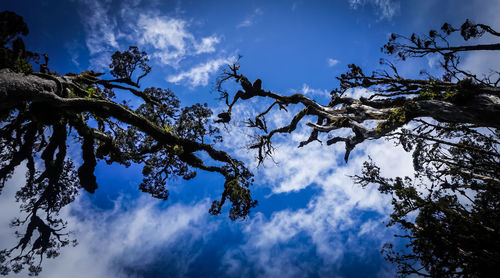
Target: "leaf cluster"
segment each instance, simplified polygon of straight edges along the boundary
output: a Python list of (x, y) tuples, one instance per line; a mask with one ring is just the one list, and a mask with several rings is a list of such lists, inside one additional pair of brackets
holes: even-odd
[[(12, 226), (18, 230), (19, 243), (12, 248), (0, 251), (0, 273), (5, 275), (12, 271), (17, 273), (26, 267), (32, 276), (40, 272), (43, 259), (57, 257), (60, 248), (74, 241), (66, 230), (67, 224), (59, 216), (60, 210), (72, 202), (82, 189), (93, 194), (99, 186), (94, 172), (99, 161), (122, 164), (127, 167), (134, 163), (143, 166), (143, 179), (138, 189), (164, 201), (169, 197), (168, 182), (172, 177), (179, 176), (185, 179), (194, 178), (198, 169), (220, 174), (224, 179), (224, 190), (220, 199), (214, 202), (210, 212), (218, 215), (227, 199), (231, 204), (229, 216), (233, 220), (246, 218), (257, 202), (252, 199), (249, 188), (252, 175), (244, 165), (224, 152), (213, 147), (222, 140), (218, 128), (211, 123), (212, 112), (204, 103), (181, 108), (178, 98), (169, 89), (153, 88), (139, 89), (139, 81), (151, 71), (146, 53), (133, 46), (126, 51), (113, 53), (110, 72), (116, 79), (100, 78), (104, 74), (88, 70), (78, 74), (58, 75), (48, 70), (48, 56), (44, 56), (45, 64), (40, 66), (40, 72), (17, 70), (14, 59), (6, 59), (0, 70), (0, 191), (13, 174), (14, 170), (25, 163), (27, 170), (25, 181), (16, 181), (21, 183), (16, 194), (23, 216), (13, 221)], [(27, 29), (21, 17), (4, 11), (0, 15), (1, 37), (3, 41), (2, 52), (13, 56), (16, 52), (15, 44), (5, 44), (20, 34), (27, 34)], [(140, 103), (135, 108), (127, 102), (118, 103), (117, 95), (133, 94)], [(67, 155), (75, 148), (81, 148), (81, 163), (76, 162)], [(198, 153), (205, 153), (207, 158), (201, 159)], [(21, 57), (27, 62), (27, 54)]]
[[(379, 167), (370, 161), (366, 162), (361, 175), (354, 176), (354, 182), (364, 186), (375, 184), (382, 193), (392, 196), (393, 211), (389, 225), (398, 226), (404, 233), (396, 236), (406, 238), (406, 249), (397, 249), (389, 243), (383, 251), (388, 260), (397, 264), (399, 274), (403, 277), (414, 275), (429, 277), (494, 277), (499, 270), (500, 206), (500, 141), (499, 136), (500, 122), (498, 117), (500, 109), (500, 74), (498, 70), (483, 76), (461, 69), (460, 54), (477, 51), (500, 51), (500, 43), (452, 45), (447, 39), (456, 32), (466, 41), (488, 35), (497, 39), (500, 34), (487, 25), (471, 23), (468, 19), (459, 29), (445, 23), (440, 32), (432, 30), (427, 34), (406, 36), (393, 34), (382, 51), (404, 61), (429, 55), (437, 55), (444, 74), (438, 78), (424, 71), (418, 79), (406, 78), (400, 74), (395, 64), (387, 59), (381, 59), (382, 69), (367, 74), (360, 66), (350, 64), (346, 73), (339, 75), (340, 87), (331, 91), (331, 101), (327, 104), (321, 104), (301, 94), (285, 95), (265, 90), (258, 78), (258, 89), (242, 74), (238, 63), (228, 66), (219, 79), (218, 90), (228, 106), (227, 112), (219, 114), (219, 122), (230, 122), (233, 105), (249, 99), (267, 99), (273, 101), (245, 123), (259, 132), (250, 148), (256, 149), (259, 162), (272, 155), (274, 149), (272, 141), (274, 135), (292, 133), (302, 120), (312, 129), (308, 139), (300, 143), (298, 147), (324, 140), (327, 145), (343, 142), (346, 150), (344, 159), (347, 163), (351, 151), (366, 140), (385, 138), (401, 146), (413, 155), (414, 177), (387, 178), (382, 175)], [(267, 125), (266, 117), (277, 106), (282, 113), (289, 113), (288, 106), (299, 106), (289, 123), (275, 128)], [(231, 79), (242, 87), (231, 97), (222, 85)], [(365, 88), (368, 95), (357, 98), (347, 96), (355, 88)], [(351, 133), (346, 136), (342, 129), (350, 129)]]

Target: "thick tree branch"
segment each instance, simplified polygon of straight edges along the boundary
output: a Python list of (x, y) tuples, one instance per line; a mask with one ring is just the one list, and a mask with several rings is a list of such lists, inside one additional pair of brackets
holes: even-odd
[[(309, 98), (299, 94), (285, 96), (261, 89), (259, 80), (259, 88), (254, 88), (246, 77), (235, 71), (227, 71), (225, 74), (233, 78), (241, 84), (243, 91), (238, 91), (229, 107), (228, 112), (221, 114), (230, 119), (231, 108), (239, 99), (244, 100), (252, 98), (270, 98), (275, 101), (263, 112), (256, 116), (254, 121), (249, 121), (250, 126), (258, 127), (265, 132), (251, 148), (258, 148), (258, 158), (261, 163), (265, 157), (270, 155), (272, 150), (271, 140), (274, 133), (291, 133), (306, 114), (318, 117), (317, 123), (307, 123), (314, 129), (310, 138), (317, 138), (317, 133), (328, 133), (343, 128), (350, 128), (355, 135), (347, 137), (334, 137), (326, 142), (330, 144), (342, 141), (346, 143), (346, 162), (352, 149), (358, 144), (369, 139), (377, 139), (387, 135), (398, 128), (411, 121), (422, 117), (430, 117), (440, 122), (455, 123), (469, 123), (484, 127), (500, 128), (500, 122), (497, 117), (500, 113), (500, 103), (499, 88), (493, 87), (469, 85), (462, 82), (454, 83), (450, 82), (408, 79), (395, 79), (371, 77), (366, 77), (358, 70), (355, 75), (345, 75), (341, 80), (345, 86), (361, 86), (369, 88), (373, 86), (401, 84), (405, 89), (401, 91), (402, 87), (392, 95), (376, 94), (380, 99), (370, 99), (364, 98), (356, 99), (345, 97), (333, 96), (329, 105), (322, 105)], [(283, 107), (294, 104), (300, 104), (306, 107), (302, 111), (296, 114), (290, 125), (277, 128), (268, 132), (266, 128), (261, 127), (257, 123), (265, 121), (265, 116), (276, 103)], [(376, 128), (366, 128), (363, 123), (372, 120), (380, 121)], [(415, 97), (400, 97), (406, 92), (412, 93)], [(468, 100), (454, 101), (462, 95)], [(428, 91), (433, 92), (432, 98), (426, 96)], [(299, 144), (302, 146), (315, 140), (310, 140)], [(358, 69), (353, 65), (353, 71)]]

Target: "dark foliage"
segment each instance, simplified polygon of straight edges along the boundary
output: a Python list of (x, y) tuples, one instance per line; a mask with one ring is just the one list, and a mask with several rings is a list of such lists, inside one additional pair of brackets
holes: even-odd
[[(110, 64), (111, 74), (122, 82), (127, 83), (132, 83), (129, 85), (134, 85), (137, 87), (140, 80), (144, 77), (151, 71), (151, 67), (147, 63), (149, 59), (145, 51), (140, 52), (136, 46), (130, 46), (128, 50), (123, 52), (116, 51), (112, 56), (112, 63)], [(143, 73), (139, 76), (135, 82), (132, 82), (132, 76), (134, 72), (138, 67)]]
[[(466, 42), (487, 35), (496, 40), (500, 34), (490, 27), (467, 20), (459, 29), (444, 23), (441, 33), (432, 29), (426, 36), (413, 34), (409, 37), (393, 34), (382, 50), (388, 54), (394, 54), (401, 60), (435, 54), (441, 57), (442, 78), (435, 77), (422, 71), (423, 79), (411, 79), (400, 76), (394, 63), (385, 59), (380, 61), (385, 68), (367, 75), (358, 65), (349, 65), (348, 72), (338, 77), (340, 88), (332, 91), (330, 103), (323, 105), (301, 94), (287, 96), (264, 90), (259, 79), (253, 84), (242, 74), (238, 63), (229, 66), (219, 79), (218, 89), (228, 106), (229, 111), (219, 114), (219, 122), (230, 122), (233, 105), (251, 98), (271, 99), (272, 103), (258, 115), (246, 122), (261, 133), (252, 147), (257, 150), (257, 158), (261, 162), (273, 153), (272, 138), (279, 133), (291, 133), (306, 116), (315, 117), (317, 121), (306, 123), (312, 130), (310, 136), (299, 147), (318, 141), (326, 141), (327, 145), (344, 142), (346, 150), (344, 159), (347, 163), (351, 150), (366, 140), (385, 138), (391, 140), (413, 154), (415, 176), (391, 179), (381, 176), (379, 167), (370, 161), (366, 162), (362, 173), (354, 177), (354, 181), (363, 186), (378, 185), (380, 192), (391, 195), (394, 208), (389, 225), (397, 225), (404, 233), (396, 236), (407, 239), (407, 249), (399, 250), (389, 244), (384, 247), (383, 252), (388, 260), (397, 264), (400, 276), (419, 275), (429, 277), (496, 277), (500, 271), (500, 90), (500, 72), (494, 71), (484, 77), (460, 68), (460, 55), (465, 52), (500, 51), (500, 43), (451, 45), (447, 37), (458, 33)], [(266, 124), (266, 115), (276, 107), (288, 114), (287, 106), (300, 105), (304, 108), (297, 113), (288, 125), (270, 130)], [(241, 85), (242, 90), (237, 91), (230, 102), (231, 94), (224, 89), (223, 83), (231, 79)], [(359, 87), (368, 89), (369, 94), (358, 99), (346, 96), (346, 91)], [(350, 136), (336, 136), (335, 131), (348, 127), (352, 132)], [(370, 121), (377, 121), (374, 128)]]
[(0, 44), (4, 45), (11, 41), (19, 35), (24, 35), (24, 36), (28, 35), (29, 31), (27, 26), (22, 17), (13, 12), (5, 11), (0, 14)]
[[(10, 68), (19, 72), (32, 72), (32, 68), (29, 61), (38, 62), (39, 58), (39, 55), (26, 50), (21, 36), (26, 36), (29, 32), (28, 28), (21, 16), (9, 11), (5, 11), (0, 13), (0, 68)], [(9, 45), (12, 47), (7, 47)]]
[[(134, 46), (123, 52), (118, 51), (112, 56), (111, 73), (116, 79), (108, 80), (100, 78), (103, 74), (90, 71), (74, 74), (59, 75), (48, 70), (48, 57), (44, 54), (45, 64), (40, 65), (40, 72), (34, 72), (28, 58), (38, 56), (25, 50), (20, 35), (26, 35), (28, 30), (21, 17), (10, 12), (1, 12), (0, 19), (2, 44), (0, 78), (0, 191), (18, 166), (26, 165), (27, 170), (25, 183), (20, 185), (16, 195), (23, 216), (13, 221), (12, 226), (18, 228), (19, 243), (14, 247), (0, 251), (0, 273), (5, 275), (12, 271), (16, 273), (27, 267), (31, 276), (40, 273), (43, 259), (56, 257), (61, 247), (74, 243), (66, 229), (67, 223), (58, 216), (61, 209), (73, 201), (81, 188), (90, 193), (94, 192), (98, 187), (94, 171), (98, 162), (117, 163), (128, 166), (132, 163), (142, 164), (144, 177), (139, 189), (163, 200), (168, 198), (168, 179), (173, 176), (180, 176), (186, 179), (194, 178), (198, 169), (220, 173), (225, 179), (222, 197), (213, 203), (209, 213), (219, 214), (227, 199), (232, 203), (228, 217), (234, 220), (245, 218), (256, 204), (250, 194), (249, 188), (252, 175), (241, 162), (234, 160), (227, 154), (214, 148), (215, 143), (222, 141), (217, 128), (210, 124), (211, 111), (204, 105), (198, 104), (181, 109), (178, 98), (168, 89), (150, 88), (139, 90), (139, 81), (150, 72), (147, 54)], [(126, 103), (117, 104), (116, 95), (131, 93), (143, 102), (135, 110)], [(82, 163), (77, 166), (67, 154), (69, 148), (80, 147)], [(205, 153), (208, 162), (219, 166), (207, 165), (196, 153)]]

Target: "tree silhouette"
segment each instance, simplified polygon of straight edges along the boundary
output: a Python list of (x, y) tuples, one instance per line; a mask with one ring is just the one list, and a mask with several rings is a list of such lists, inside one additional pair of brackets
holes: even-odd
[[(252, 83), (241, 73), (239, 63), (228, 66), (219, 80), (218, 88), (229, 109), (218, 115), (221, 123), (231, 122), (232, 107), (237, 103), (257, 98), (271, 99), (271, 104), (255, 117), (248, 120), (248, 125), (261, 133), (251, 148), (256, 149), (259, 162), (272, 155), (272, 137), (278, 133), (291, 133), (306, 116), (315, 117), (315, 122), (306, 123), (311, 129), (310, 137), (298, 147), (322, 140), (328, 145), (343, 142), (346, 149), (344, 158), (347, 163), (351, 150), (366, 140), (388, 138), (413, 154), (415, 176), (390, 179), (380, 175), (380, 168), (369, 160), (365, 164), (362, 172), (352, 179), (362, 186), (377, 185), (382, 193), (391, 195), (394, 208), (389, 225), (398, 225), (407, 241), (407, 249), (400, 250), (388, 244), (382, 249), (387, 259), (396, 263), (401, 277), (414, 274), (432, 277), (493, 277), (500, 269), (500, 154), (499, 150), (500, 138), (500, 74), (497, 70), (483, 77), (460, 68), (460, 58), (463, 53), (500, 50), (500, 44), (450, 44), (449, 37), (458, 34), (466, 41), (486, 36), (498, 39), (500, 34), (488, 26), (466, 21), (459, 29), (445, 23), (440, 31), (431, 30), (428, 34), (410, 36), (392, 35), (382, 51), (402, 60), (423, 57), (430, 54), (439, 55), (443, 74), (439, 78), (423, 71), (421, 79), (403, 78), (391, 61), (381, 60), (386, 69), (367, 74), (358, 66), (349, 64), (349, 71), (339, 77), (340, 88), (332, 91), (330, 103), (323, 105), (301, 94), (283, 95), (265, 90), (259, 78)], [(139, 189), (159, 199), (168, 199), (167, 178), (173, 176), (192, 179), (198, 169), (221, 174), (225, 179), (221, 199), (213, 202), (210, 213), (218, 215), (227, 200), (231, 202), (230, 219), (245, 218), (256, 203), (248, 191), (253, 175), (239, 162), (213, 146), (222, 139), (209, 120), (212, 112), (203, 104), (181, 108), (175, 95), (169, 89), (155, 88), (140, 89), (139, 83), (150, 71), (147, 54), (134, 47), (113, 54), (109, 72), (115, 79), (103, 79), (103, 74), (90, 71), (60, 75), (49, 69), (48, 56), (27, 51), (21, 36), (28, 35), (28, 28), (21, 17), (11, 12), (1, 12), (0, 17), (0, 191), (18, 166), (24, 163), (27, 169), (25, 182), (20, 185), (16, 198), (26, 216), (12, 221), (20, 241), (13, 248), (0, 250), (0, 273), (20, 272), (26, 266), (34, 276), (40, 272), (43, 259), (56, 257), (61, 247), (74, 243), (66, 229), (66, 222), (58, 216), (59, 211), (74, 200), (81, 188), (92, 194), (98, 187), (94, 171), (98, 161), (128, 165), (135, 163), (142, 165), (144, 177)], [(265, 117), (276, 107), (288, 113), (287, 107), (294, 105), (304, 107), (287, 126), (269, 130)], [(141, 104), (134, 108), (126, 102), (118, 104), (117, 95), (130, 95), (140, 98)], [(360, 99), (345, 96), (347, 91), (357, 87), (366, 88), (370, 93)], [(67, 156), (68, 146), (81, 148), (81, 164)], [(242, 88), (233, 95), (223, 88), (228, 80), (235, 80)], [(348, 136), (339, 136), (336, 131), (347, 128), (353, 132)], [(198, 152), (204, 152), (209, 159), (200, 159)], [(36, 63), (41, 67), (38, 73), (32, 68)]]
[[(389, 225), (397, 225), (404, 233), (396, 236), (407, 239), (407, 250), (398, 250), (388, 243), (383, 250), (386, 258), (397, 264), (399, 274), (403, 277), (413, 274), (430, 277), (493, 277), (500, 272), (500, 90), (500, 72), (494, 70), (484, 77), (460, 68), (460, 58), (463, 53), (500, 50), (500, 44), (475, 44), (451, 45), (449, 38), (458, 32), (464, 41), (487, 36), (497, 40), (500, 34), (488, 26), (467, 20), (459, 29), (445, 23), (440, 31), (432, 30), (426, 35), (413, 34), (409, 37), (393, 34), (382, 51), (404, 61), (410, 58), (423, 57), (430, 54), (439, 55), (442, 72), (441, 78), (421, 71), (422, 79), (412, 79), (401, 76), (393, 62), (385, 59), (380, 61), (386, 69), (367, 74), (355, 64), (349, 65), (349, 71), (339, 77), (340, 88), (332, 91), (330, 103), (323, 105), (301, 94), (283, 95), (263, 89), (261, 80), (257, 79), (253, 84), (242, 74), (238, 63), (228, 66), (222, 74), (218, 83), (218, 89), (229, 110), (219, 115), (219, 122), (227, 123), (231, 120), (232, 108), (236, 103), (258, 98), (272, 100), (268, 107), (255, 117), (246, 122), (261, 133), (250, 148), (256, 149), (259, 162), (272, 155), (273, 148), (272, 141), (274, 135), (281, 133), (292, 133), (307, 115), (317, 120), (306, 124), (312, 129), (308, 139), (300, 143), (298, 148), (319, 140), (329, 145), (341, 142), (345, 143), (345, 162), (356, 146), (366, 140), (386, 138), (395, 142), (413, 155), (415, 177), (384, 178), (380, 174), (380, 169), (370, 160), (365, 163), (361, 174), (353, 177), (354, 181), (364, 187), (374, 183), (382, 193), (391, 195), (394, 208)], [(293, 105), (303, 107), (287, 125), (269, 131), (265, 117), (276, 107), (288, 114), (287, 107)], [(367, 95), (358, 99), (346, 96), (346, 92), (354, 88), (367, 88)], [(242, 87), (233, 95), (225, 89), (224, 84), (232, 79)], [(336, 131), (346, 128), (352, 130), (349, 136), (336, 135)]]
[[(48, 55), (43, 55), (45, 63), (38, 63), (40, 55), (26, 51), (21, 35), (28, 35), (28, 29), (21, 16), (11, 12), (1, 12), (0, 17), (1, 58), (0, 83), (0, 191), (18, 166), (26, 162), (27, 171), (25, 182), (16, 193), (16, 200), (21, 203), (21, 209), (26, 215), (13, 221), (11, 226), (18, 227), (19, 243), (12, 248), (0, 250), (0, 273), (5, 275), (12, 271), (17, 273), (27, 266), (31, 276), (40, 273), (43, 257), (52, 258), (57, 256), (61, 247), (74, 243), (66, 229), (66, 222), (58, 217), (59, 211), (74, 200), (81, 187), (92, 194), (98, 187), (94, 173), (97, 162), (118, 163), (128, 166), (132, 163), (143, 165), (143, 181), (138, 188), (158, 199), (168, 199), (167, 177), (180, 176), (187, 180), (195, 177), (197, 169), (218, 173), (225, 178), (224, 189), (220, 200), (213, 201), (210, 213), (219, 214), (226, 201), (231, 201), (229, 216), (232, 220), (246, 217), (256, 204), (250, 195), (252, 175), (242, 163), (232, 158), (226, 153), (215, 148), (214, 144), (221, 141), (218, 129), (208, 121), (212, 113), (205, 105), (198, 104), (180, 109), (178, 98), (169, 90), (160, 88), (139, 89), (139, 81), (150, 72), (147, 54), (132, 46), (126, 51), (113, 53), (110, 68), (115, 79), (102, 79), (103, 74), (90, 71), (60, 75), (48, 69)], [(126, 102), (118, 103), (115, 96), (132, 93), (143, 102), (135, 110)], [(80, 146), (82, 163), (78, 166), (67, 154), (69, 145), (73, 147)], [(199, 151), (207, 155), (208, 164), (198, 156)], [(39, 73), (33, 70), (32, 63), (41, 65)]]

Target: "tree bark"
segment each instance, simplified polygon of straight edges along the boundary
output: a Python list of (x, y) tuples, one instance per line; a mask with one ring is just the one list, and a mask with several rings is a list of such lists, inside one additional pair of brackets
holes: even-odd
[[(20, 73), (6, 72), (0, 72), (0, 111), (10, 110), (24, 101), (29, 101), (33, 103), (42, 103), (47, 105), (47, 109), (54, 108), (63, 109), (78, 112), (91, 112), (103, 117), (112, 117), (124, 123), (132, 125), (139, 129), (163, 144), (172, 145), (182, 145), (185, 152), (192, 153), (198, 151), (206, 151), (212, 159), (225, 162), (232, 164), (234, 162), (227, 153), (214, 149), (211, 145), (200, 143), (194, 141), (181, 138), (157, 126), (142, 116), (127, 108), (111, 101), (87, 98), (62, 98), (56, 94), (60, 87), (58, 83), (66, 85), (71, 83), (72, 76), (57, 77), (53, 76), (58, 81), (46, 79), (35, 75), (27, 75)], [(206, 170), (222, 172), (218, 169), (201, 164), (193, 166)]]

